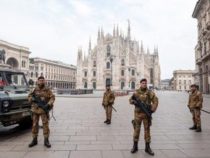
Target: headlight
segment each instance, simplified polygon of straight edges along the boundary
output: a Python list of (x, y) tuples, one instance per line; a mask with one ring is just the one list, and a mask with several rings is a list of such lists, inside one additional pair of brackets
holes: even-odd
[(3, 101), (2, 105), (3, 105), (4, 108), (8, 108), (9, 106), (9, 101)]

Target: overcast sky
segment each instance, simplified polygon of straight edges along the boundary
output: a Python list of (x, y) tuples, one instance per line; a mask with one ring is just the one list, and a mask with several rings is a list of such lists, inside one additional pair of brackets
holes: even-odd
[(131, 32), (132, 38), (143, 42), (146, 50), (147, 46), (153, 51), (154, 45), (158, 45), (161, 68), (161, 79), (171, 78), (173, 70), (178, 69), (195, 69), (194, 49), (197, 38), (197, 20), (192, 18), (192, 13), (197, 0), (0, 0), (0, 39), (23, 46), (29, 47), (33, 57), (41, 57), (50, 59), (63, 61), (63, 62), (76, 65), (77, 53), (79, 45), (87, 52), (89, 38), (91, 37), (93, 45), (96, 45), (97, 32), (99, 27), (103, 27), (105, 33), (112, 32), (113, 26), (117, 24), (126, 35), (127, 27), (127, 19), (130, 19), (131, 27)]

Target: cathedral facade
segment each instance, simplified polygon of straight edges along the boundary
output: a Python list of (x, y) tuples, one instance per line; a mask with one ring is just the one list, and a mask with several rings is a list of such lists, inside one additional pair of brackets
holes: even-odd
[(140, 79), (147, 78), (149, 84), (155, 88), (159, 88), (160, 78), (160, 70), (158, 50), (156, 47), (151, 55), (149, 49), (145, 52), (142, 42), (139, 46), (139, 42), (131, 39), (131, 34), (130, 23), (128, 23), (127, 35), (125, 36), (121, 33), (119, 33), (119, 27), (114, 27), (112, 35), (108, 33), (104, 35), (103, 29), (98, 30), (97, 44), (93, 49), (91, 46), (91, 41), (89, 41), (88, 55), (85, 55), (81, 48), (78, 49), (77, 64), (77, 78), (76, 89), (82, 89), (84, 88), (101, 90), (105, 89), (106, 84), (111, 84), (113, 90), (129, 90), (138, 88)]

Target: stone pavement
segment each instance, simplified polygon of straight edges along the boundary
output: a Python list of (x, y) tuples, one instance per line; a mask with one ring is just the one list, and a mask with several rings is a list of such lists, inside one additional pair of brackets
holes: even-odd
[[(56, 100), (54, 112), (57, 120), (55, 122), (52, 118), (50, 125), (51, 127), (51, 135), (50, 139), (52, 144), (52, 148), (48, 149), (43, 146), (43, 142), (42, 129), (40, 129), (39, 144), (33, 148), (28, 148), (28, 144), (31, 140), (31, 135), (30, 130), (21, 130), (14, 126), (5, 128), (0, 127), (0, 158), (35, 158), (39, 157), (48, 158), (138, 158), (136, 157), (146, 158), (151, 157), (144, 152), (144, 147), (143, 132), (142, 132), (139, 144), (140, 149), (138, 153), (134, 154), (130, 154), (130, 150), (132, 146), (132, 135), (133, 131), (131, 123), (133, 116), (133, 107), (128, 102), (128, 96), (116, 98), (115, 107), (118, 110), (116, 114), (113, 110), (113, 120), (110, 126), (103, 124), (105, 113), (101, 105), (102, 98), (64, 98), (58, 97)], [(210, 115), (202, 112), (202, 117), (203, 133), (197, 133), (188, 129), (192, 124), (191, 115), (186, 107), (189, 94), (180, 92), (173, 92), (159, 91), (158, 95), (160, 102), (159, 108), (153, 117), (152, 134), (152, 148), (154, 149), (156, 158), (210, 158)], [(210, 110), (210, 98), (208, 97), (204, 99), (204, 108)]]

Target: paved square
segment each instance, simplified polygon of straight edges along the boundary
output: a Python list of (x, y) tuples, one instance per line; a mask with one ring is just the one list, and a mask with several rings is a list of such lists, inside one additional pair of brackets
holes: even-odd
[[(55, 122), (52, 118), (50, 124), (51, 133), (50, 140), (52, 145), (52, 149), (46, 149), (43, 144), (42, 128), (39, 132), (39, 144), (33, 148), (28, 148), (28, 144), (31, 140), (31, 135), (30, 130), (21, 130), (16, 126), (4, 128), (0, 127), (0, 158), (35, 158), (39, 157), (50, 158), (135, 158), (139, 157), (144, 158), (152, 157), (144, 153), (143, 127), (139, 144), (140, 151), (135, 154), (130, 154), (130, 150), (132, 146), (132, 135), (133, 131), (131, 121), (133, 117), (133, 111), (134, 107), (128, 103), (129, 96), (116, 97), (115, 108), (117, 109), (117, 113), (113, 112), (113, 119), (111, 125), (105, 125), (103, 122), (105, 118), (105, 113), (101, 104), (102, 98), (67, 98), (57, 97), (56, 100), (54, 112), (57, 120)], [(157, 111), (153, 116), (153, 123), (151, 131), (152, 137), (152, 142), (151, 146), (155, 153), (155, 157), (160, 158), (210, 158), (210, 115), (202, 112), (202, 123), (203, 133), (197, 133), (188, 129), (192, 124), (191, 115), (187, 108), (188, 94), (181, 92), (171, 92), (159, 91), (158, 94), (160, 104)], [(210, 111), (210, 97), (205, 95), (203, 108)]]

